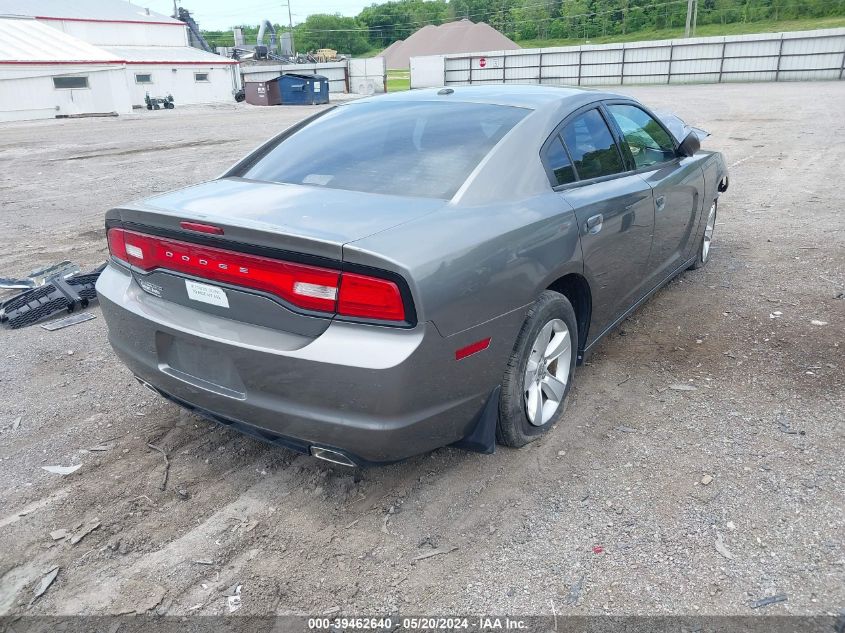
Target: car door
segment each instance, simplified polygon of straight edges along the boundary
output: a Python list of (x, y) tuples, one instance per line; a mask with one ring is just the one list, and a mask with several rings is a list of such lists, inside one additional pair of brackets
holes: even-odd
[(701, 202), (699, 194), (703, 187), (703, 175), (694, 157), (681, 157), (677, 155), (675, 140), (657, 119), (640, 106), (629, 102), (606, 102), (605, 107), (611, 121), (616, 127), (623, 153), (629, 163), (653, 189), (654, 208), (654, 238), (650, 257), (647, 265), (649, 273), (647, 283), (652, 287), (661, 282), (686, 261), (694, 247), (693, 240), (699, 220)]
[(592, 323), (588, 339), (588, 344), (602, 333), (642, 295), (651, 245), (654, 214), (651, 188), (639, 175), (627, 173), (622, 153), (599, 106), (592, 106), (577, 112), (566, 119), (544, 144), (543, 157), (552, 184), (561, 197), (573, 208), (578, 222), (585, 274), (591, 286), (592, 296)]

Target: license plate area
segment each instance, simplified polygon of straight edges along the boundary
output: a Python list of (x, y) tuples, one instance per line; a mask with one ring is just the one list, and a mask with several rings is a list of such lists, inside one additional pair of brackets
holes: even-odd
[(160, 371), (200, 389), (231, 398), (241, 400), (246, 399), (246, 390), (234, 363), (224, 350), (187, 339), (179, 338), (164, 332), (156, 332), (156, 344)]

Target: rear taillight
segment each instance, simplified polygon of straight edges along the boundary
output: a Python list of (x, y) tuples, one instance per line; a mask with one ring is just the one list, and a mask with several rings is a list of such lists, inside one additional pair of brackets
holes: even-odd
[(150, 235), (113, 227), (108, 230), (108, 242), (111, 256), (146, 272), (158, 269), (164, 269), (237, 286), (268, 292), (283, 299), (293, 305), (304, 309), (366, 319), (389, 321), (405, 321), (406, 313), (401, 294), (396, 283), (381, 278), (280, 260)]
[(342, 273), (337, 312), (342, 315), (373, 319), (393, 321), (405, 321), (404, 304), (397, 284), (391, 281), (353, 273)]

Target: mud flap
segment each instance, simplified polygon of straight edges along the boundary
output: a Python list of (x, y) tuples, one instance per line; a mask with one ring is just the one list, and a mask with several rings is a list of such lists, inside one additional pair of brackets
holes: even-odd
[(452, 444), (451, 446), (473, 452), (485, 454), (494, 454), (496, 445), (496, 428), (499, 412), (499, 401), (501, 385), (497, 385), (492, 391), (483, 407), (476, 417), (471, 431), (462, 439)]

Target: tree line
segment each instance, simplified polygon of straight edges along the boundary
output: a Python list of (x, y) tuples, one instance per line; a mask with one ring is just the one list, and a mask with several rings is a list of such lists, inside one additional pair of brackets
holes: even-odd
[[(486, 22), (515, 41), (538, 39), (587, 39), (604, 36), (623, 35), (643, 31), (683, 27), (686, 19), (687, 0), (393, 0), (367, 7), (354, 17), (316, 13), (294, 27), (294, 41), (298, 51), (331, 48), (350, 55), (359, 55), (375, 49), (381, 49), (400, 39), (406, 39), (421, 27), (466, 18), (476, 22)], [(845, 15), (845, 0), (698, 0), (698, 24), (730, 24), (741, 22), (775, 21)], [(214, 46), (232, 46), (232, 32), (203, 32)], [(243, 26), (248, 42), (254, 42), (257, 26)], [(284, 26), (277, 26), (278, 33), (288, 29)]]

